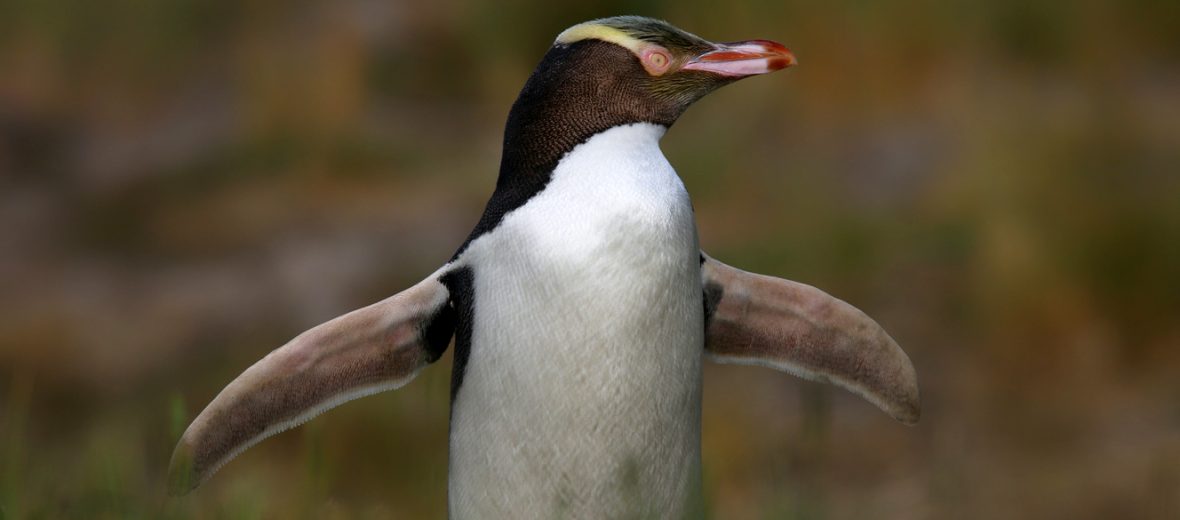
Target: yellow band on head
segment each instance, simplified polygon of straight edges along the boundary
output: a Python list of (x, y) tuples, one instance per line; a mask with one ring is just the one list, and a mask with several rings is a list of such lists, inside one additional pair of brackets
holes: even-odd
[(557, 36), (555, 44), (569, 44), (588, 39), (596, 39), (616, 44), (628, 49), (633, 52), (638, 53), (643, 42), (631, 36), (619, 29), (601, 24), (596, 21), (590, 21), (570, 27)]

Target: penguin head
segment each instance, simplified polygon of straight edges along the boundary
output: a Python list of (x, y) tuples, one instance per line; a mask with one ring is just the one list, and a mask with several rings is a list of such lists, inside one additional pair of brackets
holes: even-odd
[(781, 44), (764, 39), (716, 44), (658, 20), (635, 16), (624, 16), (595, 20), (575, 25), (560, 34), (525, 84), (507, 117), (500, 179), (544, 179), (564, 154), (594, 134), (622, 125), (648, 122), (669, 128), (690, 105), (716, 88), (748, 76), (775, 71), (796, 64), (793, 54)]
[(650, 111), (665, 119), (653, 121), (669, 125), (690, 105), (713, 90), (744, 77), (776, 71), (796, 64), (796, 58), (783, 44), (767, 40), (755, 40), (727, 43), (714, 43), (662, 21), (638, 16), (619, 16), (590, 21), (570, 27), (558, 36), (551, 51), (569, 55), (577, 65), (577, 70), (553, 71), (565, 81), (590, 83), (598, 88), (590, 95), (597, 94), (606, 103), (630, 102), (647, 105)]

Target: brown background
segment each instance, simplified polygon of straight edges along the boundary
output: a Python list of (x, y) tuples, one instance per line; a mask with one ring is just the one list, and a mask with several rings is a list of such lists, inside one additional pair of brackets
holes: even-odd
[(272, 348), (312, 325), (405, 288), (444, 262), (473, 226), (494, 183), (502, 122), (522, 82), (560, 29), (589, 18), (626, 12), (659, 16), (712, 40), (773, 38), (794, 48), (802, 64), (786, 72), (739, 82), (701, 101), (669, 132), (662, 145), (693, 195), (703, 246), (731, 265), (818, 285), (875, 316), (909, 352), (921, 377), (925, 414), (918, 427), (907, 428), (844, 392), (758, 368), (708, 366), (705, 383), (704, 458), (706, 498), (714, 518), (1180, 518), (1180, 40), (1180, 3), (1171, 0), (1057, 1), (611, 2), (557, 8), (553, 2), (255, 1), (14, 1), (0, 5), (0, 517), (91, 518), (436, 518), (445, 512), (448, 358), (402, 390), (351, 403), (251, 449), (189, 498), (165, 500), (162, 478), (173, 443), (189, 420), (235, 375)]

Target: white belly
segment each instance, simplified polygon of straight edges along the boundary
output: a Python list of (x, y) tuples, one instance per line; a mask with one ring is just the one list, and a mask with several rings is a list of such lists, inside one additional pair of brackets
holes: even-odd
[(494, 231), (475, 240), (456, 263), (473, 269), (475, 309), (470, 353), (462, 385), (453, 404), (451, 432), (450, 507), (454, 518), (677, 517), (686, 514), (699, 480), (700, 362), (703, 346), (703, 316), (698, 247), (690, 202), (682, 184), (657, 147), (662, 127), (640, 124), (609, 130), (590, 139), (563, 159), (548, 187), (521, 208), (507, 215)]

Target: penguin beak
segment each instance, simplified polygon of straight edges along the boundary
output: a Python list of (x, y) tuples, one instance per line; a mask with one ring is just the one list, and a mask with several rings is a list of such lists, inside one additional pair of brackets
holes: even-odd
[(737, 78), (772, 72), (798, 64), (794, 54), (782, 44), (768, 40), (750, 40), (746, 41), (717, 44), (715, 49), (695, 57), (682, 67), (682, 70), (693, 70), (706, 71), (723, 76)]

